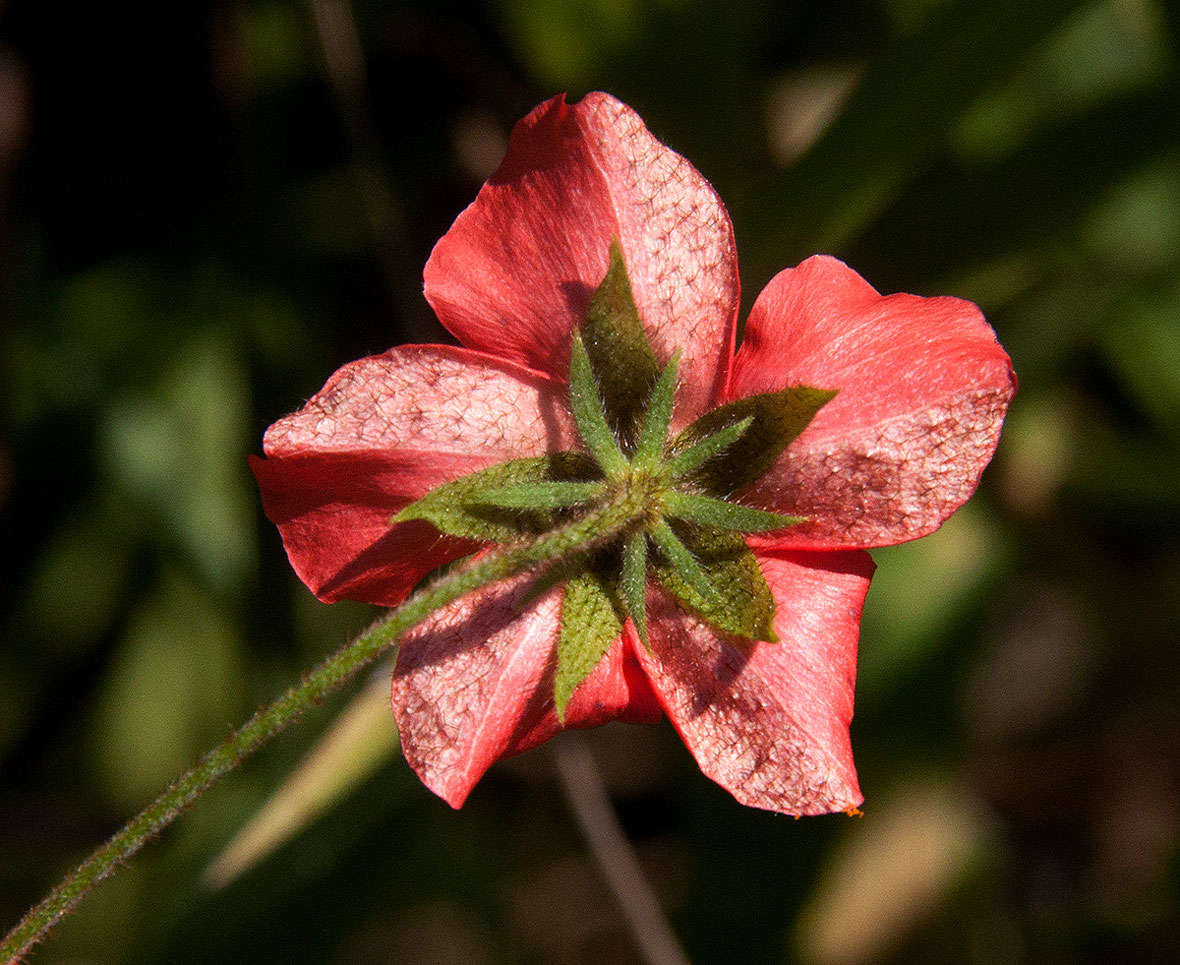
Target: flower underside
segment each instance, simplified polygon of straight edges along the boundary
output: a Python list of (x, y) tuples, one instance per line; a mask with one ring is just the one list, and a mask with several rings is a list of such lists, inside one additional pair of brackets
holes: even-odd
[(763, 474), (836, 391), (800, 386), (744, 398), (713, 409), (669, 439), (680, 354), (675, 353), (661, 369), (640, 321), (618, 240), (611, 244), (608, 269), (571, 344), (569, 403), (585, 449), (499, 463), (436, 488), (394, 517), (394, 522), (423, 518), (445, 534), (490, 543), (520, 543), (567, 528), (571, 536), (535, 579), (533, 598), (564, 582), (554, 698), (560, 719), (572, 694), (606, 654), (628, 617), (646, 645), (646, 589), (649, 576), (716, 630), (750, 641), (774, 642), (774, 597), (742, 534), (778, 530), (807, 520), (743, 505), (732, 498)]

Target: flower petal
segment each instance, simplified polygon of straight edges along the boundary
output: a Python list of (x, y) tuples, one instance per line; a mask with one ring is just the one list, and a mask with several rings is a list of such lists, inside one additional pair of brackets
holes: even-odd
[(775, 511), (814, 518), (783, 536), (783, 540), (808, 548), (871, 547), (907, 541), (932, 531), (973, 493), (994, 450), (1016, 381), (1008, 358), (975, 304), (955, 298), (925, 298), (903, 294), (881, 296), (856, 273), (833, 257), (817, 256), (777, 275), (755, 301), (727, 394), (731, 399), (801, 384), (839, 391), (749, 493), (750, 502)]
[(862, 802), (853, 763), (848, 729), (852, 714), (859, 617), (874, 565), (863, 552), (812, 554), (775, 550), (759, 559), (777, 602), (774, 628), (781, 642), (746, 644), (719, 633), (677, 606), (667, 594), (654, 589), (649, 598), (649, 635), (653, 653), (637, 653), (666, 712), (705, 774), (725, 788), (741, 803), (789, 814), (820, 814), (852, 808)]
[(717, 194), (689, 162), (654, 139), (633, 110), (608, 95), (594, 92), (572, 106), (561, 95), (542, 104), (515, 126), (504, 163), (436, 246), (425, 269), (425, 294), (443, 324), (463, 343), (566, 380), (572, 331), (582, 323), (590, 297), (606, 275), (611, 238), (620, 239), (637, 307), (658, 356), (665, 361), (678, 346), (683, 350), (676, 426), (688, 423), (714, 399), (724, 382), (732, 353), (739, 288), (731, 220)]
[(613, 644), (588, 677), (580, 683), (567, 704), (564, 726), (558, 719), (552, 703), (541, 695), (551, 692), (552, 688), (542, 691), (534, 701), (526, 718), (531, 723), (518, 729), (515, 740), (502, 756), (508, 756), (523, 752), (544, 743), (563, 729), (580, 729), (599, 726), (614, 720), (630, 723), (655, 724), (663, 717), (662, 709), (636, 656), (637, 638), (629, 625)]
[[(553, 672), (562, 590), (557, 588), (526, 606), (531, 579), (525, 575), (471, 594), (436, 612), (403, 639), (392, 683), (392, 701), (406, 760), (430, 789), (458, 809), (492, 762), (542, 743), (561, 729), (553, 709)], [(625, 640), (621, 637), (572, 697), (567, 707), (566, 727), (594, 726), (615, 718), (650, 720), (660, 712)]]
[(390, 526), (390, 517), (437, 485), (494, 463), (573, 447), (576, 437), (560, 387), (542, 375), (469, 350), (443, 346), (404, 346), (342, 366), (304, 408), (272, 425), (264, 438), (265, 459), (251, 459), (267, 515), (279, 528), (290, 560), (299, 577), (325, 602), (346, 598), (387, 605), (397, 605), (419, 579), (436, 566), (472, 551), (474, 542), (439, 536), (432, 526), (417, 520)]

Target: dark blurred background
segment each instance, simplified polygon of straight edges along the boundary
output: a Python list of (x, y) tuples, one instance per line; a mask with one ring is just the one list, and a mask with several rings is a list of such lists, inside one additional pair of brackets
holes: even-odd
[[(588, 735), (621, 819), (694, 962), (1085, 962), (1178, 960), (1180, 735), (1180, 3), (1157, 0), (864, 0), (779, 4), (755, 0), (500, 0), (492, 3), (343, 1), (72, 5), (9, 0), (0, 11), (0, 547), (0, 917), (6, 927), (80, 857), (249, 712), (366, 623), (364, 606), (321, 607), (293, 577), (245, 466), (267, 424), (303, 403), (339, 364), (403, 341), (445, 339), (421, 295), (421, 269), (433, 244), (499, 161), (512, 123), (555, 91), (611, 90), (714, 183), (734, 215), (747, 305), (773, 272), (820, 250), (840, 255), (882, 290), (957, 295), (979, 302), (1011, 354), (1022, 384), (997, 455), (975, 500), (930, 539), (882, 552), (864, 623), (854, 744), (866, 798), (865, 817), (795, 821), (742, 808), (700, 774), (670, 728), (607, 727)], [(630, 962), (635, 949), (568, 815), (545, 748), (496, 767), (457, 814), (426, 792), (393, 751), (392, 719), (354, 686), (234, 774), (67, 921), (32, 961), (86, 963)], [(318, 773), (302, 770), (287, 799), (337, 795), (315, 818), (294, 818), (269, 796), (344, 711)], [(273, 848), (241, 846), (205, 869), (259, 809), (294, 833)]]

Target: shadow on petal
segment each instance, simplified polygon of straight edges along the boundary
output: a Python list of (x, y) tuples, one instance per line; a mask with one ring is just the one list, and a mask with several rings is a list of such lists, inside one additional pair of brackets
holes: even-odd
[(424, 576), (435, 569), (475, 551), (480, 543), (439, 534), (428, 522), (414, 520), (394, 526), (383, 538), (369, 546), (339, 569), (317, 589), (317, 595), (326, 600), (352, 599), (388, 606), (399, 604)]

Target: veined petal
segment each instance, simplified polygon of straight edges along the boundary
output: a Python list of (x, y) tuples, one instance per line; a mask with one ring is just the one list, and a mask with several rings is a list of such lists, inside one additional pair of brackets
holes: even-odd
[(580, 729), (598, 726), (616, 720), (629, 723), (655, 724), (663, 717), (663, 711), (633, 650), (640, 645), (629, 623), (593, 671), (576, 689), (567, 705), (564, 726), (558, 719), (552, 702), (543, 695), (552, 695), (552, 686), (547, 686), (534, 700), (525, 719), (532, 722), (518, 729), (517, 739), (503, 754), (508, 756), (526, 751), (545, 742), (564, 729)]
[[(460, 807), (476, 783), (496, 760), (540, 744), (561, 729), (553, 709), (553, 672), (563, 590), (555, 589), (525, 606), (530, 579), (524, 576), (479, 590), (434, 613), (402, 640), (392, 685), (392, 701), (407, 761), (427, 786), (454, 807)], [(650, 720), (660, 712), (629, 648), (621, 637), (572, 697), (566, 711), (566, 727), (593, 726), (614, 718)]]
[(466, 349), (443, 346), (405, 346), (343, 366), (303, 409), (276, 422), (264, 436), (265, 459), (251, 459), (268, 517), (278, 526), (294, 570), (316, 595), (329, 602), (344, 598), (395, 606), (430, 569), (473, 550), (475, 543), (439, 536), (431, 526), (416, 520), (390, 527), (391, 516), (438, 485), (495, 463), (573, 447), (577, 440), (561, 387), (540, 374)]
[(781, 537), (795, 546), (820, 549), (887, 545), (916, 538), (932, 531), (973, 493), (994, 451), (1015, 382), (1009, 359), (975, 304), (955, 298), (926, 298), (903, 294), (881, 296), (857, 274), (835, 258), (816, 256), (776, 276), (754, 304), (726, 397), (738, 398), (802, 383), (839, 391), (749, 493), (752, 502), (783, 513), (812, 518)]
[(589, 300), (606, 273), (611, 238), (620, 239), (637, 308), (659, 359), (666, 361), (677, 347), (683, 350), (674, 429), (687, 424), (715, 400), (723, 385), (732, 355), (739, 287), (735, 247), (730, 219), (716, 192), (688, 161), (655, 140), (632, 109), (606, 94), (592, 92), (574, 106), (561, 95), (545, 102), (515, 126), (505, 161), (433, 250), (425, 271), (425, 294), (443, 324), (463, 343), (547, 373), (565, 381), (572, 333), (583, 321)]
[(789, 814), (821, 814), (856, 807), (862, 800), (853, 763), (848, 728), (852, 716), (859, 617), (874, 564), (863, 552), (812, 554), (775, 550), (758, 560), (776, 599), (775, 629), (779, 643), (746, 644), (719, 633), (682, 609), (666, 594), (653, 588), (648, 600), (651, 655), (640, 649), (636, 652), (665, 711), (705, 773), (745, 804)]
[(266, 515), (277, 526), (292, 567), (303, 582), (324, 602), (350, 599), (386, 606), (397, 606), (428, 572), (473, 551), (479, 544), (441, 534), (421, 519), (390, 526), (389, 518), (419, 495), (465, 471), (468, 463), (419, 459), (411, 452), (404, 459), (350, 456), (250, 457), (250, 465), (258, 482)]
[(275, 422), (264, 435), (264, 453), (268, 458), (330, 453), (370, 453), (412, 449), (450, 457), (484, 457), (506, 460), (571, 448), (576, 438), (565, 397), (564, 379), (556, 383), (537, 373), (493, 356), (456, 347), (439, 345), (398, 346), (381, 355), (366, 357), (341, 367), (302, 409)]

